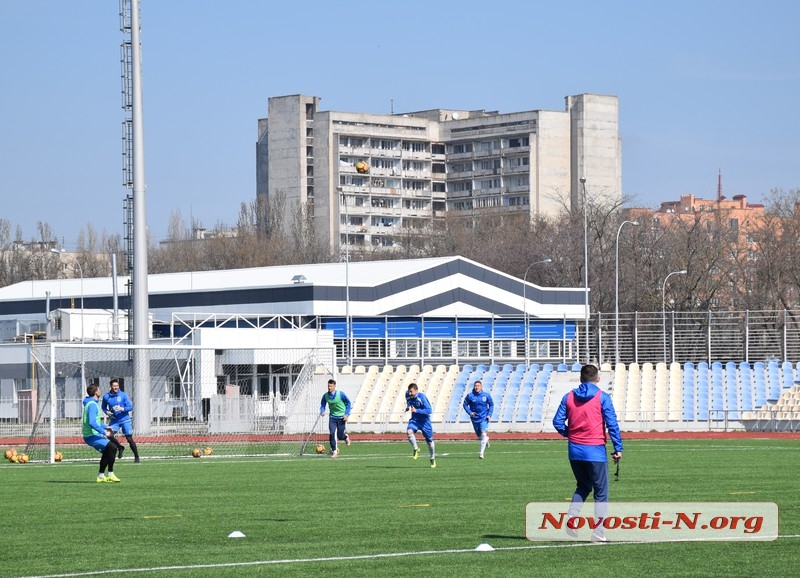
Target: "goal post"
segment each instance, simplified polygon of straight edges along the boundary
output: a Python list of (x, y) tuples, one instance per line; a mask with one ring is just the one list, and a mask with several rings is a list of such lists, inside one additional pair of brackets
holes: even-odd
[[(315, 445), (327, 439), (327, 429), (319, 418), (319, 407), (328, 379), (336, 377), (335, 353), (332, 347), (250, 348), (241, 347), (215, 348), (192, 345), (150, 345), (53, 343), (32, 346), (31, 355), (35, 373), (29, 420), (18, 424), (12, 438), (35, 461), (52, 461), (56, 450), (67, 460), (97, 459), (97, 452), (83, 443), (81, 430), (82, 402), (86, 395), (86, 384), (97, 383), (103, 396), (108, 390), (110, 379), (117, 379), (133, 403), (134, 438), (143, 459), (191, 456), (193, 449), (211, 448), (213, 456), (301, 455), (308, 444)], [(146, 363), (149, 370), (149, 421), (141, 425), (136, 419), (135, 377), (137, 373), (136, 363)], [(126, 447), (125, 437), (118, 434), (117, 439)]]

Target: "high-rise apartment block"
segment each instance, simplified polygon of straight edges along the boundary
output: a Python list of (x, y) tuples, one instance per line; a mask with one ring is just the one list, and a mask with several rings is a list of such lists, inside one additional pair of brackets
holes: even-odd
[(287, 231), (301, 209), (311, 218), (319, 238), (326, 239), (332, 251), (341, 246), (393, 247), (406, 237), (424, 235), (443, 222), (446, 214), (469, 217), (490, 213), (526, 213), (531, 218), (552, 216), (582, 199), (580, 179), (584, 177), (591, 196), (621, 200), (621, 149), (618, 126), (618, 100), (616, 96), (584, 94), (566, 97), (565, 111), (538, 110), (509, 113), (440, 109), (398, 114), (371, 114), (319, 110), (320, 97), (297, 95), (268, 98), (268, 117), (258, 121), (257, 164), (257, 194), (266, 196), (270, 210), (279, 210)]

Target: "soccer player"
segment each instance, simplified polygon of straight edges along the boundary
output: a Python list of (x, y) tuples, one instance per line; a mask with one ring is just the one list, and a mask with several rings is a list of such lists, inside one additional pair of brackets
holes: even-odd
[[(87, 388), (87, 397), (83, 399), (82, 430), (84, 442), (101, 453), (99, 472), (97, 479), (97, 483), (110, 482), (118, 482), (122, 481), (113, 473), (114, 465), (117, 453), (118, 445), (114, 439), (111, 428), (103, 424), (101, 420), (102, 413), (99, 401), (100, 397), (99, 386), (91, 383)], [(105, 474), (106, 468), (109, 473)]]
[(463, 402), (463, 408), (469, 415), (476, 435), (480, 442), (479, 458), (484, 460), (484, 453), (489, 444), (488, 429), (494, 405), (491, 395), (487, 392), (482, 392), (482, 382), (478, 380), (474, 382), (472, 391), (468, 393)]
[[(132, 421), (130, 413), (133, 409), (133, 405), (128, 396), (125, 392), (120, 390), (120, 385), (117, 379), (110, 380), (110, 391), (103, 396), (102, 401), (101, 408), (110, 418), (109, 424), (114, 434), (121, 430), (125, 436), (134, 455), (134, 463), (140, 463), (138, 449), (133, 437)], [(117, 457), (121, 458), (125, 447), (117, 442), (119, 448)]]
[[(608, 497), (608, 468), (606, 450), (606, 428), (611, 439), (614, 451), (612, 458), (615, 463), (622, 458), (623, 444), (614, 407), (610, 396), (597, 387), (601, 377), (598, 368), (593, 365), (584, 365), (581, 370), (581, 385), (565, 394), (553, 419), (553, 426), (563, 436), (568, 438), (568, 457), (577, 484), (568, 513), (568, 518), (578, 514), (589, 493), (593, 492), (595, 507), (595, 516), (600, 522), (606, 516)], [(591, 540), (597, 542), (607, 542), (601, 526), (592, 533)], [(577, 531), (568, 525), (566, 533), (577, 538)]]
[(351, 409), (351, 403), (348, 397), (342, 392), (336, 389), (336, 381), (333, 379), (329, 379), (327, 384), (328, 388), (328, 392), (322, 396), (320, 411), (320, 416), (324, 415), (327, 403), (329, 410), (329, 439), (331, 450), (331, 458), (337, 458), (339, 452), (337, 443), (337, 439), (345, 442), (346, 446), (350, 446), (351, 442), (349, 436), (345, 431), (347, 422)]
[(433, 437), (433, 430), (431, 420), (432, 407), (426, 395), (418, 391), (418, 385), (411, 382), (405, 395), (406, 399), (406, 411), (411, 411), (411, 415), (407, 427), (407, 437), (413, 448), (413, 460), (418, 459), (419, 453), (419, 449), (415, 435), (415, 433), (421, 431), (428, 445), (430, 453), (430, 464), (431, 468), (436, 468), (435, 453), (435, 445)]

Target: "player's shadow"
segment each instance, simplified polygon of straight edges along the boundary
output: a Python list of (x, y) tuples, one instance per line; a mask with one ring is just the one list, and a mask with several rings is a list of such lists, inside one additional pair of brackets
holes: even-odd
[(44, 483), (55, 484), (96, 484), (95, 480), (48, 480)]
[(507, 539), (516, 540), (527, 541), (527, 537), (523, 536), (504, 535), (494, 534), (489, 534), (481, 536), (485, 539)]

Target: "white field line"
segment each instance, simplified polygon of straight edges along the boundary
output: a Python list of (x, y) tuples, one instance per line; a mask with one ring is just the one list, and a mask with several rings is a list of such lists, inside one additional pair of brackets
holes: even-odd
[[(62, 578), (133, 573), (171, 572), (181, 570), (245, 567), (345, 561), (386, 559), (393, 558), (450, 554), (483, 553), (471, 548), (463, 549), (428, 550), (410, 552), (385, 553), (345, 556), (309, 558), (302, 558), (210, 564), (205, 564), (117, 569), (107, 569), (94, 571), (70, 573), (24, 576), (17, 578)], [(595, 544), (590, 542), (570, 543), (551, 543), (521, 546), (501, 547), (495, 548), (494, 552), (508, 551), (554, 549), (585, 547), (603, 547), (645, 544), (641, 542), (610, 542), (602, 544)], [(779, 539), (793, 539), (800, 538), (800, 534), (779, 536)]]

